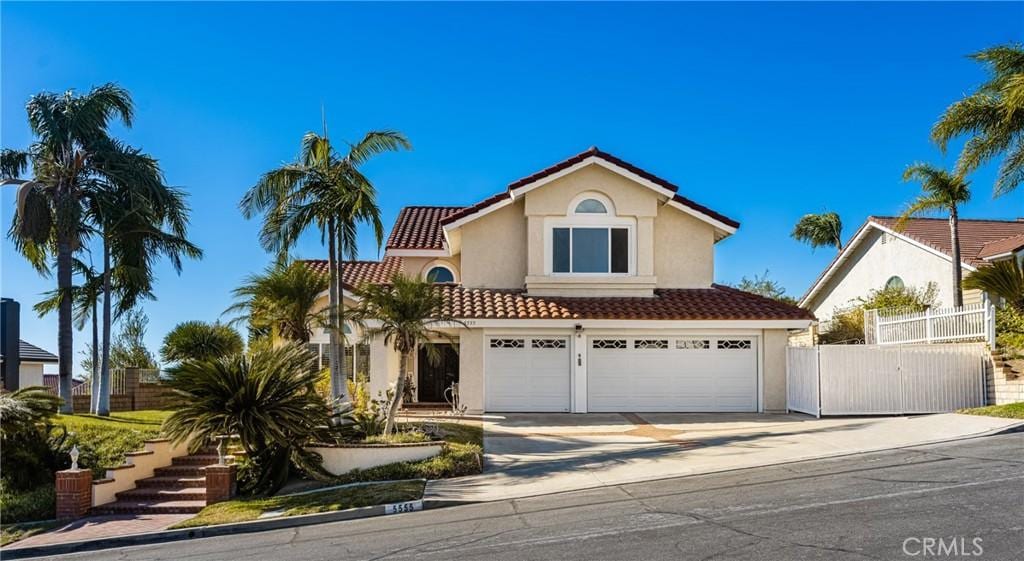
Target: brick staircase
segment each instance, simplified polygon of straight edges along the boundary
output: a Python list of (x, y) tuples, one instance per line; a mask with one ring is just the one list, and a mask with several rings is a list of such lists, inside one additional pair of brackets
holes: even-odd
[(172, 459), (172, 465), (155, 469), (154, 476), (136, 481), (134, 489), (117, 493), (115, 502), (104, 504), (92, 509), (92, 514), (188, 514), (197, 513), (207, 505), (205, 467), (217, 463), (218, 457), (213, 448), (202, 450), (197, 454), (177, 457)]
[(1002, 351), (997, 350), (991, 352), (991, 361), (986, 373), (987, 399), (989, 405), (996, 405), (1024, 401), (1024, 373), (1014, 369), (1011, 365), (1009, 357)]

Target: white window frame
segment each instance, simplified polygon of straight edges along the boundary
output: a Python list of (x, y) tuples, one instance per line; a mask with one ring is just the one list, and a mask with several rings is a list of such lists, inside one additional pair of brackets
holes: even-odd
[[(454, 267), (448, 262), (437, 260), (429, 263), (422, 269), (422, 277), (424, 281), (429, 281), (428, 277), (430, 272), (431, 271), (436, 268), (442, 268), (448, 270), (452, 275), (453, 279), (452, 283), (460, 283), (458, 274)], [(437, 283), (441, 285), (446, 283)]]
[[(555, 277), (623, 277), (636, 276), (637, 245), (635, 217), (620, 217), (615, 214), (615, 206), (610, 198), (600, 193), (588, 191), (579, 194), (571, 200), (567, 208), (567, 214), (563, 217), (547, 217), (544, 221), (544, 259), (545, 275)], [(586, 273), (572, 272), (553, 272), (553, 232), (554, 228), (609, 228), (608, 258), (609, 272)], [(612, 254), (611, 228), (625, 228), (627, 232), (627, 273), (611, 273)], [(608, 214), (581, 213), (576, 215), (575, 210), (579, 203), (587, 199), (596, 199), (607, 208)], [(570, 269), (572, 265), (572, 233), (570, 231), (569, 255)]]

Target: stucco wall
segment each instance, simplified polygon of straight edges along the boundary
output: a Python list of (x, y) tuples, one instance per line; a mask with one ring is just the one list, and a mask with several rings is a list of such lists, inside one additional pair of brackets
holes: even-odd
[(483, 329), (464, 329), (459, 331), (459, 392), (461, 404), (467, 407), (470, 413), (479, 413), (483, 411), (484, 401), (483, 374), (484, 370), (483, 349)]
[(21, 362), (19, 366), (19, 387), (24, 388), (32, 386), (43, 386), (44, 365), (41, 363), (31, 363)]
[(714, 227), (676, 209), (662, 206), (654, 220), (654, 270), (658, 288), (708, 288), (713, 281), (714, 273)]
[(402, 272), (407, 276), (423, 279), (428, 271), (436, 265), (446, 265), (454, 271), (456, 278), (456, 282), (461, 281), (461, 254), (450, 257), (439, 258), (435, 257), (402, 257)]
[(764, 392), (763, 390), (764, 408), (765, 412), (784, 412), (786, 408), (787, 397), (786, 380), (786, 349), (788, 341), (788, 331), (783, 329), (763, 330), (762, 343), (763, 348), (762, 353), (763, 376)]
[(808, 306), (820, 321), (830, 319), (837, 308), (844, 308), (857, 298), (863, 298), (872, 290), (883, 288), (890, 277), (897, 275), (901, 277), (905, 285), (917, 288), (924, 287), (930, 282), (936, 282), (938, 290), (938, 306), (952, 306), (953, 300), (950, 261), (924, 250), (894, 236), (872, 229), (850, 257)]
[(523, 215), (523, 202), (517, 202), (463, 225), (462, 232), (461, 264), (462, 284), (467, 287), (476, 288), (522, 288), (526, 274), (527, 252), (527, 234), (526, 221)]

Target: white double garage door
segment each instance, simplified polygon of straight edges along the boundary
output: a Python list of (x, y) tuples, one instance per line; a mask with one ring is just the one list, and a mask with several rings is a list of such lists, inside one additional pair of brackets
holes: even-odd
[(576, 338), (569, 336), (531, 336), (503, 335), (485, 337), (484, 385), (485, 409), (492, 412), (556, 412), (581, 411), (581, 398), (573, 408), (573, 392), (586, 397), (586, 412), (745, 412), (758, 410), (758, 379), (757, 338), (749, 336), (667, 336), (663, 335), (591, 336)]

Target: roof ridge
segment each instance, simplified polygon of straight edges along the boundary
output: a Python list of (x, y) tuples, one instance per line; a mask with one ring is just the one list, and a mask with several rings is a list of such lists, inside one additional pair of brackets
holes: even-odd
[[(958, 221), (962, 222), (966, 221), (971, 222), (995, 222), (1011, 224), (1024, 224), (1024, 220), (1018, 219), (998, 219), (976, 218), (968, 218), (958, 217)], [(942, 221), (948, 221), (948, 218), (934, 217), (913, 217), (906, 220), (910, 221), (917, 220)], [(867, 220), (877, 219), (898, 220), (901, 218), (897, 216), (869, 215)]]
[(410, 209), (460, 209), (467, 208), (466, 205), (404, 205), (401, 210)]

